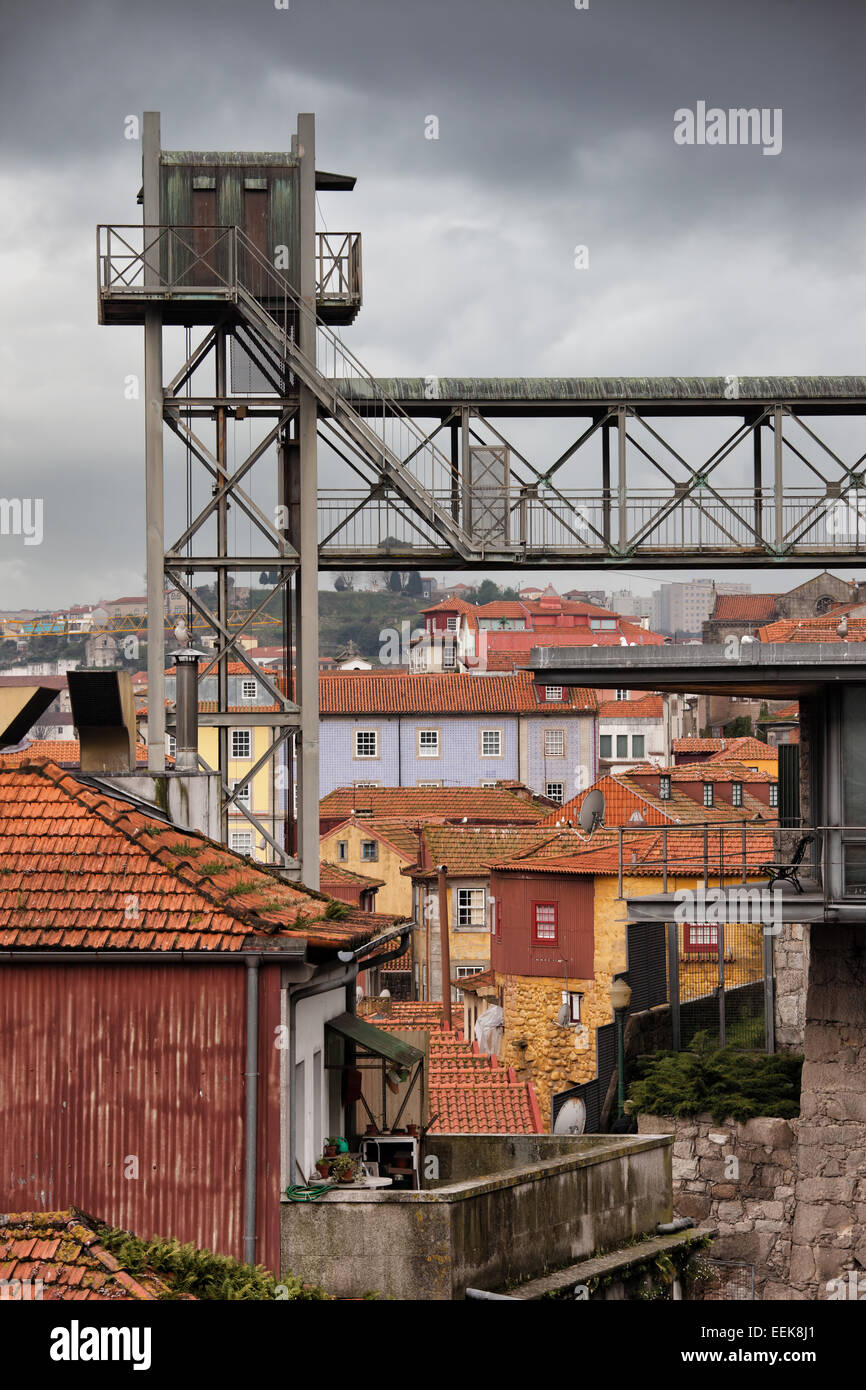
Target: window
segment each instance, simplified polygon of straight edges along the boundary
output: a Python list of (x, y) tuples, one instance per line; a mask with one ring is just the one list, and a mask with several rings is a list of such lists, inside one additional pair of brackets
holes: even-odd
[(590, 618), (590, 629), (598, 631), (603, 630), (608, 631), (617, 629), (617, 619), (613, 618), (609, 619)]
[(355, 758), (378, 758), (378, 732), (374, 730), (355, 730)]
[(231, 831), (229, 837), (229, 846), (231, 850), (237, 853), (245, 855), (251, 855), (253, 850), (253, 831)]
[(453, 640), (449, 639), (443, 643), (442, 652), (442, 667), (443, 671), (452, 670), (457, 670), (457, 661), (456, 646)]
[[(471, 966), (460, 966), (456, 967), (456, 979), (466, 979), (472, 976), (483, 972), (484, 966)], [(464, 996), (462, 990), (457, 990), (457, 1002), (460, 1002)]]
[(481, 731), (481, 756), (485, 758), (502, 756), (502, 731), (497, 729), (485, 729)]
[(176, 752), (177, 744), (175, 735), (169, 734), (167, 736), (167, 752), (169, 756), (174, 757), (176, 756)]
[(545, 794), (547, 798), (560, 804), (564, 802), (564, 783), (560, 781), (555, 782), (547, 782), (545, 788)]
[(563, 698), (563, 686), (546, 685), (545, 688), (545, 700), (552, 702), (561, 702)]
[(338, 861), (348, 861), (348, 840), (341, 840), (337, 842), (337, 857)]
[(373, 862), (378, 861), (378, 842), (375, 840), (361, 840), (361, 860), (365, 862)]
[(628, 700), (629, 696), (628, 690), (624, 689), (617, 689), (615, 692), (615, 699), (618, 701), (623, 701)]
[(249, 781), (243, 786), (238, 782), (234, 782), (232, 790), (236, 791), (235, 802), (238, 805), (242, 805), (248, 808), (250, 807), (251, 789)]
[(660, 799), (665, 800), (671, 799), (671, 779), (669, 775), (661, 775), (659, 782), (659, 795)]
[(447, 616), (446, 623), (447, 631), (452, 632), (456, 632), (458, 627), (458, 620), (457, 616)]
[(571, 991), (562, 991), (562, 1004), (569, 1004), (569, 1014), (570, 1022), (578, 1025), (581, 1021), (581, 1010), (583, 999), (583, 995), (579, 993)]
[(252, 756), (252, 729), (237, 729), (231, 731), (231, 758), (235, 760), (249, 760)]
[(619, 733), (616, 737), (616, 752), (618, 758), (628, 757), (628, 735)]
[(742, 807), (743, 803), (743, 794), (742, 783), (738, 782), (734, 782), (732, 785), (732, 805), (735, 807)]
[(711, 924), (685, 925), (684, 945), (686, 952), (696, 951), (717, 954), (718, 950), (718, 926)]
[(532, 908), (533, 942), (540, 944), (557, 943), (558, 935), (557, 905), (551, 902), (534, 902)]
[(359, 789), (365, 789), (378, 788), (380, 784), (374, 781), (357, 781), (352, 784)]
[(544, 731), (544, 755), (550, 757), (561, 757), (565, 755), (565, 731), (561, 729), (553, 729)]
[(703, 783), (703, 803), (704, 807), (710, 808), (714, 806), (714, 787), (712, 783)]
[(241, 683), (241, 691), (242, 699), (247, 700), (255, 700), (258, 696), (258, 682), (254, 679), (243, 679)]
[(418, 758), (438, 758), (440, 754), (440, 735), (438, 730), (420, 729), (418, 733)]
[(416, 785), (420, 789), (437, 789), (442, 787), (442, 781), (418, 781)]
[(609, 759), (612, 755), (612, 735), (600, 735), (599, 742), (599, 749), (600, 757)]
[(498, 780), (482, 780), (479, 785), (483, 789), (496, 789), (498, 785)]
[(632, 756), (636, 758), (643, 758), (645, 754), (645, 735), (632, 735)]
[(770, 783), (769, 790), (769, 803), (770, 807), (778, 807), (779, 802), (778, 797), (779, 790), (778, 783)]
[(481, 888), (458, 888), (456, 895), (456, 927), (465, 929), (469, 928), (484, 929), (486, 925), (486, 913), (485, 890)]

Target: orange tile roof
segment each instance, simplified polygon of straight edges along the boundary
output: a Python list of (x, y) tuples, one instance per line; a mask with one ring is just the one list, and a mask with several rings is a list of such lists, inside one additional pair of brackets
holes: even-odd
[(435, 878), (437, 865), (446, 863), (449, 877), (484, 875), (489, 865), (502, 859), (532, 852), (540, 852), (546, 843), (559, 844), (560, 833), (550, 828), (540, 829), (535, 827), (428, 825), (421, 832), (421, 858), (418, 865), (406, 870), (414, 878)]
[(538, 698), (532, 673), (525, 671), (499, 676), (488, 676), (465, 673), (418, 673), (367, 671), (338, 671), (320, 674), (320, 714), (350, 714), (360, 717), (371, 714), (412, 713), (520, 713), (539, 709), (595, 711), (597, 702), (593, 691), (579, 688), (566, 688), (562, 702), (547, 702)]
[(783, 619), (760, 628), (757, 635), (761, 643), (820, 643), (861, 642), (866, 641), (866, 618), (847, 618), (848, 630), (847, 637), (843, 638), (836, 632), (841, 620), (836, 614), (803, 620)]
[(569, 821), (577, 822), (582, 803), (590, 791), (600, 790), (605, 797), (605, 823), (610, 826), (626, 826), (636, 813), (642, 816), (646, 824), (659, 825), (672, 823), (676, 818), (672, 808), (667, 810), (668, 803), (655, 804), (643, 788), (637, 788), (629, 784), (624, 774), (610, 774), (597, 780), (594, 784), (548, 815), (541, 824), (545, 826), (552, 826)]
[(327, 919), (328, 896), (282, 880), (276, 869), (235, 854), (222, 845), (132, 807), (122, 796), (91, 788), (55, 764), (43, 761), (18, 768), (0, 770), (0, 946), (10, 948), (72, 948), (237, 951), (250, 944), (277, 950), (287, 939), (301, 937), (311, 946), (329, 949), (359, 945), (393, 922), (393, 917), (351, 909), (344, 919)]
[(348, 869), (343, 865), (322, 859), (320, 866), (320, 884), (330, 884), (345, 885), (367, 889), (384, 886), (385, 880), (373, 877)]
[[(76, 766), (80, 765), (80, 744), (78, 740), (33, 740), (22, 750), (0, 752), (0, 766), (15, 767), (31, 762), (35, 758), (43, 757), (62, 765), (68, 764)], [(148, 755), (147, 745), (137, 742), (135, 750), (137, 763), (146, 763)]]
[(799, 719), (799, 704), (795, 701), (776, 710), (771, 712), (765, 717), (761, 719), (762, 723), (770, 721), (782, 720), (786, 721)]
[(673, 740), (672, 747), (674, 753), (704, 753), (711, 754), (717, 752), (724, 747), (725, 739), (718, 737), (703, 737), (689, 736)]
[(477, 823), (535, 823), (547, 814), (549, 803), (529, 796), (523, 797), (505, 788), (450, 787), (446, 788), (344, 787), (336, 789), (320, 800), (320, 818), (347, 820), (353, 812), (369, 812), (371, 816), (357, 816), (357, 820), (399, 821), (461, 820), (465, 817)]
[(663, 698), (659, 695), (649, 695), (644, 697), (635, 699), (604, 701), (600, 703), (598, 713), (600, 719), (630, 719), (662, 718), (663, 712)]
[(751, 736), (742, 736), (725, 740), (723, 747), (709, 758), (709, 763), (714, 764), (723, 762), (748, 760), (753, 759), (778, 760), (778, 750)]
[[(678, 832), (669, 828), (666, 847), (661, 830), (656, 833), (628, 834), (623, 837), (623, 869), (626, 876), (660, 876), (665, 867), (672, 876), (702, 875), (704, 863), (704, 836), (702, 831)], [(498, 871), (577, 875), (613, 875), (619, 872), (619, 838), (615, 833), (598, 830), (587, 847), (557, 858), (541, 855), (507, 861), (491, 866)], [(741, 873), (743, 860), (741, 830), (738, 825), (723, 835), (722, 827), (710, 825), (708, 833), (708, 855), (711, 875), (717, 872), (721, 860), (726, 874)], [(773, 834), (769, 830), (746, 827), (746, 850), (747, 874), (759, 876), (761, 866), (773, 859)]]
[(534, 630), (509, 630), (487, 629), (485, 633), (488, 661), (491, 652), (511, 651), (517, 653), (529, 652), (532, 648), (583, 646), (623, 646), (623, 636), (628, 638), (628, 645), (662, 645), (665, 640), (663, 636), (631, 624), (624, 620), (620, 620), (620, 630), (598, 631), (584, 626), (539, 628)]
[[(665, 775), (671, 777), (672, 782), (773, 782), (777, 778), (771, 773), (750, 768), (732, 757), (729, 761), (710, 759), (698, 763), (678, 764), (666, 767), (643, 764), (630, 768), (626, 775), (633, 777), (640, 777)], [(772, 756), (772, 751), (767, 744), (768, 753), (762, 757)]]
[(394, 1001), (387, 1014), (366, 1016), (374, 1025), (387, 1031), (414, 1028), (429, 1032), (428, 1103), (430, 1116), (435, 1118), (429, 1130), (433, 1133), (521, 1134), (540, 1133), (544, 1129), (534, 1087), (518, 1080), (513, 1068), (501, 1066), (496, 1057), (480, 1053), (477, 1046), (441, 1028), (442, 1004), (434, 1002)]
[(74, 1209), (62, 1211), (12, 1213), (0, 1216), (0, 1281), (16, 1280), (42, 1283), (41, 1297), (43, 1301), (149, 1301), (167, 1297), (170, 1287), (152, 1270), (134, 1277), (124, 1269), (118, 1260), (101, 1245), (92, 1218)]
[(759, 621), (765, 621), (773, 617), (776, 611), (777, 596), (770, 594), (752, 594), (748, 595), (732, 594), (717, 594), (710, 620)]

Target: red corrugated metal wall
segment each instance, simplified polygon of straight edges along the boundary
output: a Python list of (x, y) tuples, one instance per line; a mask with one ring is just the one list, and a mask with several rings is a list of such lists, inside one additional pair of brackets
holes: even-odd
[[(0, 1153), (0, 1208), (6, 1211), (78, 1207), (142, 1236), (169, 1235), (243, 1258), (244, 1089), (246, 968), (242, 965), (34, 965), (0, 964)], [(279, 1100), (279, 1052), (274, 1045), (274, 1029), (279, 1021), (279, 966), (262, 969), (260, 985), (260, 1045), (259, 1260), (278, 1268)], [(132, 1171), (131, 1157), (138, 1159), (138, 1178), (124, 1175)]]
[[(562, 973), (561, 956), (568, 962), (572, 978), (592, 979), (594, 969), (594, 885), (591, 877), (582, 878), (534, 873), (521, 875), (517, 873), (491, 874), (491, 894), (501, 906), (502, 935), (491, 936), (491, 963), (494, 970), (506, 974), (551, 977)], [(532, 906), (535, 901), (557, 903), (558, 934), (556, 943), (533, 944)]]

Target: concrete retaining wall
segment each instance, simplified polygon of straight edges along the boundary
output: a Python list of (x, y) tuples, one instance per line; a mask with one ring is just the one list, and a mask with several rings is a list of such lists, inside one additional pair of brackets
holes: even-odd
[[(480, 1148), (477, 1136), (437, 1136), (436, 1153), (451, 1162), (452, 1171), (465, 1171), (478, 1163), (484, 1146), (496, 1168), (483, 1176), (419, 1192), (390, 1192), (374, 1189), (338, 1190), (312, 1205), (283, 1203), (281, 1213), (281, 1267), (340, 1296), (356, 1297), (370, 1291), (402, 1300), (459, 1300), (469, 1285), (495, 1290), (540, 1275), (617, 1246), (671, 1218), (671, 1137), (665, 1136), (520, 1137), (490, 1137)], [(525, 1138), (529, 1151), (550, 1156), (511, 1168), (523, 1155)]]

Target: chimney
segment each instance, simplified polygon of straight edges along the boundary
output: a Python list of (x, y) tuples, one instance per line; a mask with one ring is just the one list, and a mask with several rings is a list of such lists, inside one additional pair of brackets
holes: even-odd
[(81, 771), (95, 775), (108, 772), (129, 773), (135, 769), (136, 726), (134, 700), (129, 672), (119, 670), (85, 670), (68, 671), (67, 677), (73, 721), (79, 738)]
[(175, 766), (178, 771), (198, 771), (198, 661), (205, 657), (205, 653), (193, 648), (182, 648), (172, 654), (176, 670), (175, 708), (176, 712), (176, 739)]

